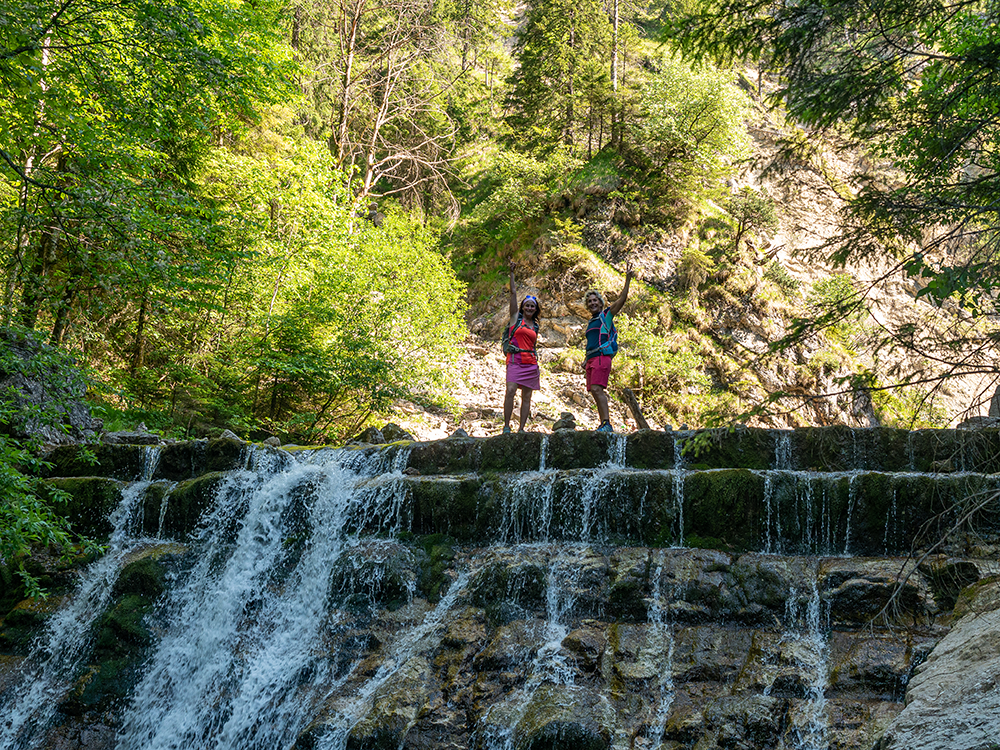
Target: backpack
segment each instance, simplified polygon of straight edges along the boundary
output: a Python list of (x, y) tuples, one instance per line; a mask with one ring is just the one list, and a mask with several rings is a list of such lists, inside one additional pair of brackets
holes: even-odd
[(605, 356), (614, 357), (619, 348), (617, 330), (614, 324), (613, 318), (605, 309), (600, 315), (600, 329), (598, 339), (599, 344), (597, 348), (593, 349), (587, 350), (586, 357), (588, 359), (594, 356)]
[[(534, 350), (525, 350), (521, 349), (511, 342), (512, 333), (517, 330), (521, 325), (523, 321), (522, 314), (518, 312), (515, 323), (506, 327), (502, 337), (501, 347), (504, 354), (510, 354), (520, 352), (529, 352), (534, 353)], [(535, 324), (534, 329), (537, 333), (537, 324)]]

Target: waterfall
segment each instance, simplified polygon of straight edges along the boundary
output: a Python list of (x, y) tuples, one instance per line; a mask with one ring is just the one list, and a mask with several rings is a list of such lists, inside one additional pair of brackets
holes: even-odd
[(399, 528), (398, 472), (373, 477), (384, 465), (384, 456), (371, 457), (349, 452), (316, 452), (303, 463), (276, 462), (279, 472), (269, 475), (244, 470), (228, 473), (216, 492), (215, 503), (190, 541), (197, 559), (169, 595), (157, 623), (165, 631), (134, 693), (118, 739), (118, 750), (229, 748), (269, 750), (288, 746), (314, 714), (334, 683), (333, 664), (323, 657), (322, 642), (334, 563), (357, 545), (357, 532), (374, 526), (389, 531)]
[(848, 481), (848, 498), (847, 515), (845, 537), (843, 552), (843, 556), (850, 556), (851, 524), (857, 497), (857, 473), (850, 473)]
[[(464, 570), (450, 586), (447, 593), (419, 624), (408, 631), (394, 644), (374, 675), (359, 688), (349, 704), (339, 711), (335, 723), (326, 722), (328, 727), (333, 726), (324, 733), (316, 745), (317, 750), (346, 750), (351, 732), (369, 709), (378, 691), (386, 685), (418, 652), (429, 649), (428, 642), (434, 643), (440, 640), (440, 632), (447, 621), (447, 617), (454, 607), (460, 595), (464, 593), (468, 580), (468, 572)], [(343, 684), (343, 677), (336, 684)]]
[(112, 531), (105, 554), (86, 568), (76, 590), (49, 620), (43, 633), (35, 642), (16, 679), (1, 695), (6, 715), (0, 727), (0, 747), (17, 750), (35, 747), (55, 714), (59, 702), (72, 685), (77, 669), (90, 650), (93, 624), (106, 608), (128, 554), (149, 541), (136, 536), (139, 529), (141, 504), (160, 455), (156, 447), (146, 446), (144, 450), (140, 478), (122, 489), (120, 501), (110, 517)]
[(775, 442), (775, 452), (774, 469), (779, 470), (789, 470), (792, 468), (791, 457), (791, 431), (780, 431), (777, 436)]
[(674, 642), (672, 628), (667, 616), (667, 593), (664, 589), (665, 552), (661, 551), (654, 577), (654, 584), (648, 608), (648, 619), (651, 632), (652, 653), (651, 657), (658, 668), (657, 673), (658, 702), (652, 718), (650, 736), (653, 748), (660, 747), (674, 698), (673, 662)]
[[(575, 676), (562, 643), (568, 632), (568, 626), (576, 601), (575, 587), (582, 568), (583, 555), (590, 549), (581, 545), (569, 545), (569, 558), (560, 560), (557, 549), (551, 549), (546, 575), (545, 606), (545, 619), (541, 629), (541, 641), (527, 670), (525, 682), (519, 693), (514, 696), (513, 705), (494, 706), (483, 716), (479, 730), (484, 750), (513, 750), (517, 745), (517, 727), (530, 708), (532, 699), (542, 685), (574, 685)], [(494, 714), (500, 714), (498, 724), (491, 726)], [(521, 548), (524, 553), (530, 552), (530, 548)]]
[(674, 501), (677, 513), (677, 533), (675, 547), (684, 547), (685, 543), (684, 508), (685, 461), (683, 454), (683, 443), (675, 433), (673, 439), (673, 487)]
[(830, 723), (826, 703), (826, 692), (829, 676), (829, 648), (823, 614), (823, 606), (819, 591), (818, 572), (812, 571), (809, 590), (803, 611), (799, 592), (793, 586), (786, 601), (785, 629), (779, 642), (782, 662), (787, 665), (784, 671), (776, 675), (765, 689), (765, 695), (772, 695), (775, 690), (793, 690), (800, 699), (790, 712), (790, 721), (783, 746), (789, 750), (829, 750)]

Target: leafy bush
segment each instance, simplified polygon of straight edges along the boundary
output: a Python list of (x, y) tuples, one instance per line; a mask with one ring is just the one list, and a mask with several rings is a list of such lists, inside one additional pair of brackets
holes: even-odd
[(713, 260), (706, 252), (695, 246), (689, 246), (683, 250), (677, 265), (677, 273), (680, 284), (696, 295), (698, 287), (708, 279), (715, 269), (715, 264)]
[(730, 71), (719, 70), (706, 65), (693, 67), (677, 58), (665, 56), (647, 82), (640, 105), (640, 114), (627, 136), (626, 153), (631, 162), (643, 171), (648, 194), (657, 194), (663, 204), (675, 204), (679, 201), (689, 204), (709, 195), (719, 187), (719, 181), (730, 172), (735, 162), (749, 155), (751, 142), (744, 124), (749, 103), (744, 93), (732, 83), (733, 77)]

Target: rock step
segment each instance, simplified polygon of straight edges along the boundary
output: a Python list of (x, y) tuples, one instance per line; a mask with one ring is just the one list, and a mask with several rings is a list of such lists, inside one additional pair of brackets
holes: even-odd
[[(364, 455), (381, 454), (390, 459), (406, 451), (406, 468), (421, 475), (536, 471), (541, 467), (563, 470), (600, 467), (612, 461), (635, 469), (674, 469), (679, 465), (692, 471), (717, 468), (776, 469), (822, 472), (840, 472), (856, 470), (931, 473), (973, 472), (984, 474), (1000, 473), (1000, 430), (994, 428), (973, 430), (906, 430), (886, 428), (857, 429), (838, 426), (789, 430), (752, 429), (663, 432), (648, 430), (614, 436), (590, 431), (561, 430), (551, 434), (533, 433), (502, 435), (486, 438), (458, 438), (422, 443), (398, 443), (385, 446), (352, 446)], [(183, 481), (207, 472), (245, 468), (254, 451), (280, 451), (230, 439), (167, 444), (161, 447), (153, 479)], [(51, 477), (100, 476), (127, 480), (140, 478), (150, 448), (138, 445), (102, 444), (90, 447), (61, 446), (47, 454)]]

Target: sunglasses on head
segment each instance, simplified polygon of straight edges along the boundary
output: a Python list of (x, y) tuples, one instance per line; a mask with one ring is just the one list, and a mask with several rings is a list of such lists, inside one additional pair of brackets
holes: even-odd
[(528, 301), (529, 300), (533, 301), (537, 303), (537, 298), (533, 296), (529, 295), (524, 296), (524, 301)]

